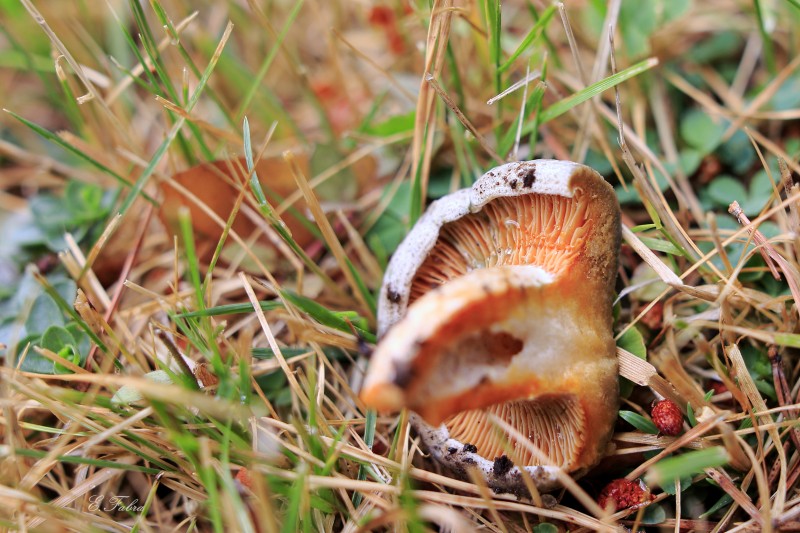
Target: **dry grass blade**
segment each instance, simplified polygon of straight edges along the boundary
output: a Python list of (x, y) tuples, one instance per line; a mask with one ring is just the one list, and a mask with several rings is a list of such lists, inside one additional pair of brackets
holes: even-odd
[(355, 297), (359, 301), (363, 313), (374, 319), (374, 315), (370, 305), (366, 301), (360, 287), (356, 281), (350, 263), (344, 250), (318, 200), (310, 186), (308, 181), (300, 169), (294, 156), (291, 152), (287, 152), (282, 156), (289, 164), (298, 187), (302, 192), (313, 216), (328, 246), (336, 260), (342, 273), (347, 280)]
[(473, 134), (484, 149), (499, 165), (505, 162), (488, 143), (484, 137), (471, 123), (455, 103), (448, 95), (434, 77), (433, 74), (427, 73), (424, 78), (433, 88), (437, 94), (454, 113), (461, 123)]
[(800, 271), (786, 260), (767, 240), (759, 230), (755, 228), (748, 218), (742, 211), (738, 203), (735, 201), (729, 206), (729, 211), (749, 232), (759, 248), (759, 251), (776, 279), (780, 279), (780, 276), (775, 265), (776, 263), (786, 278), (788, 284), (795, 302), (800, 302)]
[(535, 70), (531, 72), (527, 72), (525, 77), (511, 85), (506, 89), (486, 101), (487, 105), (491, 105), (502, 99), (508, 95), (516, 91), (521, 88), (526, 87), (531, 82), (541, 77), (541, 71)]

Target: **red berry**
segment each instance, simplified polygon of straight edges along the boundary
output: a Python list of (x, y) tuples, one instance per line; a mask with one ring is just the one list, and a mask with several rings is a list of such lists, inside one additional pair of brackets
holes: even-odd
[(711, 381), (709, 384), (710, 388), (713, 390), (715, 395), (724, 394), (722, 393), (728, 392), (728, 388), (724, 383), (717, 381)]
[(663, 324), (664, 302), (659, 301), (641, 318), (641, 322), (643, 323), (652, 330), (659, 330), (662, 328)]
[(395, 15), (394, 11), (391, 7), (383, 6), (375, 6), (370, 11), (368, 17), (370, 23), (379, 26), (392, 26), (395, 22)]
[(598, 498), (598, 503), (602, 509), (610, 508), (615, 512), (627, 508), (638, 506), (650, 500), (651, 496), (642, 483), (625, 479), (615, 479), (603, 488)]
[(241, 468), (238, 472), (235, 479), (245, 487), (252, 490), (253, 484), (250, 472), (245, 468)]
[(661, 434), (671, 436), (679, 435), (682, 431), (683, 427), (683, 415), (678, 406), (670, 400), (664, 399), (654, 403), (651, 412), (651, 417), (654, 423), (659, 430)]

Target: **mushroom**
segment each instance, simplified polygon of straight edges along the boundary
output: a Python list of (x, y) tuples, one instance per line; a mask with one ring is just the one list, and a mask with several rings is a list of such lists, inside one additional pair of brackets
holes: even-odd
[[(526, 470), (540, 491), (558, 489), (560, 471), (577, 477), (596, 464), (606, 451), (616, 417), (619, 400), (615, 344), (612, 332), (612, 305), (620, 238), (620, 209), (612, 187), (592, 168), (566, 161), (540, 160), (505, 164), (487, 172), (469, 189), (460, 190), (433, 202), (395, 252), (385, 274), (378, 307), (378, 342), (360, 395), (366, 404), (383, 412), (408, 408), (415, 412), (411, 421), (432, 456), (462, 478), (470, 467), (477, 467), (490, 487), (499, 492), (527, 493), (520, 469)], [(493, 416), (505, 421), (534, 444), (521, 443), (500, 430)]]

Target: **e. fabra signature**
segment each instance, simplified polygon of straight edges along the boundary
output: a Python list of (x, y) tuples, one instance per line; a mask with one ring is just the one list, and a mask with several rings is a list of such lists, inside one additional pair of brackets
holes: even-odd
[(120, 496), (116, 495), (108, 497), (107, 502), (105, 495), (98, 495), (90, 497), (88, 510), (93, 511), (101, 510), (105, 512), (115, 511), (140, 512), (144, 511), (144, 505), (138, 505), (138, 499), (130, 500), (131, 496)]

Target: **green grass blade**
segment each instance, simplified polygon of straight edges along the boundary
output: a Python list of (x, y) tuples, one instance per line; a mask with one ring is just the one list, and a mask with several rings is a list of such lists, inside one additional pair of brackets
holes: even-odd
[(301, 530), (301, 507), (306, 499), (308, 492), (306, 485), (307, 468), (306, 464), (302, 463), (298, 467), (297, 476), (292, 486), (288, 496), (288, 506), (281, 531), (281, 533), (295, 533)]
[(466, 102), (463, 83), (456, 58), (452, 48), (452, 42), (448, 41), (447, 46), (445, 59), (446, 59), (449, 71), (452, 78), (450, 84), (452, 91), (457, 96), (457, 104), (459, 108), (464, 109), (466, 106)]
[(800, 334), (786, 333), (774, 333), (774, 343), (783, 346), (796, 348), (800, 348)]
[(507, 61), (498, 68), (501, 73), (509, 69), (517, 58), (521, 55), (535, 42), (540, 38), (555, 13), (556, 8), (553, 4), (545, 10), (515, 51), (514, 51)]
[(245, 155), (248, 173), (250, 177), (250, 183), (251, 189), (257, 200), (259, 209), (261, 213), (280, 237), (285, 242), (307, 267), (329, 285), (336, 285), (333, 281), (308, 255), (294, 239), (283, 221), (275, 214), (274, 210), (267, 200), (254, 166), (248, 119), (243, 119), (243, 128)]
[[(66, 455), (60, 455), (53, 458), (56, 461), (71, 464), (89, 465), (98, 468), (108, 468), (117, 470), (134, 471), (152, 475), (157, 475), (162, 473), (161, 469), (152, 468), (136, 465), (131, 465), (115, 461), (96, 459), (87, 457)], [(46, 451), (40, 450), (18, 448), (14, 450), (14, 454), (24, 457), (29, 457), (39, 459), (45, 458), (48, 454)]]
[[(157, 94), (163, 98), (167, 98), (176, 104), (180, 102), (179, 95), (172, 82), (169, 74), (165, 69), (156, 39), (153, 35), (140, 2), (136, 0), (130, 0), (129, 4), (133, 13), (142, 45), (148, 56), (159, 81), (154, 84)], [(178, 144), (186, 160), (192, 165), (197, 163), (195, 156), (180, 130), (177, 135)], [(203, 142), (198, 130), (194, 129), (190, 122), (189, 126), (197, 138), (199, 146), (207, 158), (211, 158), (210, 152)], [(173, 122), (178, 118), (170, 110), (167, 114)], [(156, 3), (151, 0), (151, 4)]]
[[(0, 68), (17, 70), (31, 72), (51, 74), (53, 70), (53, 62), (50, 58), (40, 55), (29, 54), (21, 50), (11, 50), (7, 49), (0, 52)], [(9, 34), (4, 32), (5, 36)]]
[(490, 60), (494, 70), (495, 90), (497, 93), (501, 92), (500, 59), (502, 51), (501, 44), (501, 4), (500, 0), (485, 0), (484, 6), (487, 25), (487, 32)]
[[(520, 117), (518, 113), (515, 119), (499, 143), (498, 152), (501, 156), (505, 156), (509, 154), (515, 142), (520, 119), (526, 117)], [(546, 89), (546, 84), (542, 82), (538, 82), (529, 96), (525, 106), (526, 114), (532, 111), (534, 118), (538, 116), (536, 110), (540, 108)]]
[(769, 33), (767, 28), (762, 5), (761, 0), (753, 0), (754, 4), (756, 17), (758, 24), (759, 33), (761, 37), (765, 64), (769, 72), (774, 76), (777, 72), (773, 42), (773, 38)]
[[(186, 120), (182, 117), (178, 117), (166, 137), (153, 156), (150, 162), (137, 180), (132, 189), (120, 208), (120, 213), (125, 214), (137, 197), (142, 191), (148, 180), (155, 170), (162, 157), (164, 156)], [(192, 110), (198, 101), (221, 55), (222, 50), (227, 42), (232, 30), (232, 25), (228, 24), (215, 52), (212, 56), (210, 61), (198, 83), (196, 88), (186, 106), (187, 113)]]
[[(545, 31), (542, 36), (547, 46), (547, 50), (550, 56), (552, 56), (557, 67), (561, 67), (561, 62), (558, 53), (557, 47)], [(534, 22), (538, 22), (541, 16), (536, 9), (534, 4), (531, 0), (527, 0), (527, 4), (528, 10)]]
[(252, 82), (241, 103), (238, 111), (235, 116), (237, 122), (241, 121), (257, 91), (262, 87), (263, 80), (282, 45), (290, 29), (298, 15), (305, 0), (297, 0), (294, 7), (288, 16), (280, 32), (276, 41), (265, 58), (259, 70), (252, 79)]
[[(540, 117), (544, 95), (547, 89), (547, 78), (550, 55), (546, 54), (542, 61), (540, 83), (543, 84), (542, 92), (542, 96), (537, 98), (534, 102), (534, 105), (530, 112), (533, 116), (530, 125), (531, 128), (529, 140), (529, 145), (531, 153), (533, 156), (538, 139), (538, 132), (540, 121)], [(525, 135), (524, 128), (520, 135)]]
[(698, 516), (699, 519), (703, 520), (707, 519), (712, 516), (718, 511), (726, 507), (733, 502), (733, 498), (728, 494), (726, 493), (721, 496), (719, 500), (714, 504), (706, 511)]
[[(175, 314), (176, 318), (192, 318), (204, 316), (216, 316), (232, 314), (241, 314), (253, 312), (253, 306), (249, 303), (233, 304), (222, 305), (200, 310)], [(260, 301), (259, 303), (262, 310), (267, 311), (283, 308), (283, 304), (278, 301)]]
[(351, 333), (351, 324), (358, 334), (362, 336), (367, 342), (373, 343), (377, 340), (374, 334), (360, 327), (353, 321), (347, 320), (340, 315), (329, 310), (320, 304), (310, 299), (288, 290), (284, 290), (280, 293), (290, 303), (322, 324), (340, 331)]
[[(502, 90), (502, 75), (500, 69), (500, 63), (502, 51), (501, 44), (501, 4), (500, 0), (484, 0), (484, 10), (486, 21), (490, 66), (493, 78), (494, 88), (494, 93), (499, 94)], [(502, 99), (495, 108), (495, 116), (497, 120), (497, 125), (495, 128), (495, 138), (499, 139), (502, 134), (500, 125), (505, 106)], [(412, 223), (416, 221), (415, 217), (412, 221)]]
[[(413, 226), (421, 215), (424, 208), (425, 199), (422, 196), (422, 171), (424, 156), (425, 158), (424, 152), (421, 151), (416, 173), (412, 180), (409, 211), (409, 225)], [(427, 133), (427, 124), (425, 129)]]
[[(365, 415), (365, 420), (364, 441), (370, 451), (372, 450), (375, 434), (377, 419), (377, 412), (372, 409), (368, 409)], [(358, 507), (363, 499), (363, 495), (359, 492), (354, 492), (352, 499), (353, 507)], [(367, 470), (365, 464), (360, 464), (357, 479), (362, 480), (366, 480)]]
[[(199, 78), (202, 74), (191, 56), (184, 45), (171, 19), (159, 3), (155, 2), (151, 5), (162, 26), (166, 29), (176, 45), (179, 52), (183, 60), (187, 64), (194, 75)], [(223, 113), (223, 116), (231, 127), (236, 127), (236, 122), (231, 114), (228, 113), (219, 96), (212, 87), (208, 87), (206, 92), (209, 96)]]
[(621, 418), (642, 432), (650, 434), (658, 434), (659, 430), (652, 421), (635, 412), (624, 410), (620, 410), (619, 413), (620, 418)]
[(353, 265), (349, 258), (347, 258), (346, 265), (352, 275), (359, 292), (360, 292), (368, 306), (370, 311), (374, 316), (377, 312), (377, 304), (375, 296), (372, 293), (367, 286), (361, 274)]
[[(607, 90), (654, 67), (658, 64), (658, 60), (654, 58), (650, 58), (642, 61), (630, 67), (608, 77), (565, 98), (543, 110), (539, 116), (538, 123), (543, 124), (567, 112), (578, 105), (589, 100)], [(532, 129), (531, 126), (523, 127), (523, 134), (530, 134)]]
[(256, 172), (255, 167), (252, 150), (252, 144), (250, 132), (249, 121), (247, 117), (243, 117), (243, 141), (247, 168), (249, 173), (251, 189), (260, 207), (266, 210), (269, 217), (274, 217), (274, 211), (268, 202), (264, 193)]
[(194, 238), (194, 234), (189, 210), (182, 207), (178, 214), (178, 219), (186, 257), (188, 265), (188, 271), (191, 283), (194, 289), (197, 308), (202, 310), (204, 306), (203, 286), (199, 269), (199, 260), (196, 253)]
[(639, 238), (646, 246), (652, 250), (668, 253), (674, 255), (683, 256), (684, 252), (671, 242), (665, 240), (641, 236)]
[[(9, 110), (4, 110), (20, 122), (47, 140), (57, 145), (67, 151), (77, 156), (97, 169), (109, 175), (125, 187), (131, 188), (134, 184), (126, 179), (98, 161), (64, 141), (57, 135)], [(150, 195), (142, 194), (152, 205), (157, 203)]]

